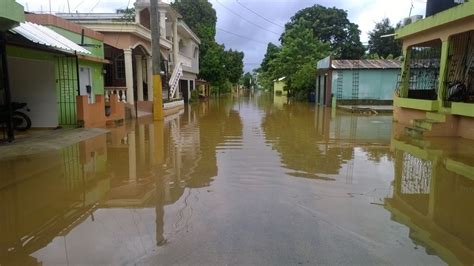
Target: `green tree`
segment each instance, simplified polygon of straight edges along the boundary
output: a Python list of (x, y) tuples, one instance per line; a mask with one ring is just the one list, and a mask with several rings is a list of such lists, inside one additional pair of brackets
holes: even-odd
[(127, 8), (123, 9), (117, 9), (116, 12), (118, 14), (122, 14), (122, 16), (119, 20), (119, 21), (124, 22), (134, 22), (135, 20), (135, 12), (136, 12), (135, 8)]
[(319, 5), (314, 5), (314, 6), (303, 9), (297, 12), (285, 26), (286, 30), (283, 35), (285, 35), (287, 31), (293, 28), (298, 24), (300, 19), (303, 19), (307, 22), (306, 27), (310, 28), (313, 32), (313, 39), (325, 42), (330, 44), (333, 56), (340, 59), (360, 59), (365, 53), (365, 49), (360, 40), (360, 31), (357, 24), (352, 23), (349, 21), (347, 12), (343, 10), (335, 8), (329, 8)]
[(401, 56), (402, 46), (401, 48), (401, 43), (392, 36), (390, 37), (383, 37), (381, 36), (393, 34), (395, 33), (395, 27), (392, 26), (389, 19), (386, 18), (376, 24), (375, 27), (369, 34), (369, 43), (368, 47), (369, 51), (369, 54), (375, 57), (378, 56), (378, 57), (387, 58), (391, 55), (393, 57), (397, 57)]
[(270, 78), (275, 79), (282, 77), (287, 77), (287, 87), (291, 94), (295, 95), (299, 92), (304, 94), (314, 87), (315, 79), (315, 70), (317, 61), (327, 56), (330, 50), (330, 44), (322, 41), (314, 37), (314, 33), (312, 29), (307, 26), (311, 23), (303, 18), (300, 18), (292, 27), (286, 30), (282, 38), (282, 46), (281, 51), (277, 54), (276, 58), (269, 63), (269, 68)]
[(264, 72), (268, 71), (270, 66), (269, 67), (270, 62), (276, 58), (281, 49), (280, 47), (272, 43), (269, 43), (267, 47), (266, 53), (264, 56), (264, 58), (261, 64), (260, 71)]
[(225, 51), (225, 67), (227, 79), (233, 84), (237, 84), (242, 76), (244, 71), (243, 69), (244, 65), (243, 66), (244, 53), (230, 49), (231, 50)]
[(244, 87), (248, 89), (252, 88), (251, 87), (252, 74), (248, 72), (246, 73), (244, 74), (246, 75), (243, 75), (241, 82)]
[(206, 0), (176, 0), (171, 6), (182, 15), (185, 22), (199, 37), (201, 39), (203, 48), (208, 48), (207, 46), (212, 42), (214, 42), (216, 33), (216, 27), (217, 17), (216, 12), (210, 3)]
[(226, 81), (226, 62), (224, 46), (220, 45), (215, 42), (211, 42), (208, 48), (206, 53), (205, 60), (201, 60), (200, 71), (200, 77), (215, 85), (222, 84)]

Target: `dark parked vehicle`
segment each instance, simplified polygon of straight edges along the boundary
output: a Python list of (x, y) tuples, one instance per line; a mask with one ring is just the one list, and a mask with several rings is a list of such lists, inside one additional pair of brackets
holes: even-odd
[[(24, 111), (25, 111), (29, 112), (30, 110), (27, 106), (27, 104), (25, 103), (12, 102), (12, 116), (13, 128), (16, 130), (21, 131), (25, 131), (31, 128), (32, 123), (31, 120), (28, 115), (26, 115)], [(4, 124), (7, 120), (8, 111), (4, 108), (4, 109), (0, 111), (0, 124)]]

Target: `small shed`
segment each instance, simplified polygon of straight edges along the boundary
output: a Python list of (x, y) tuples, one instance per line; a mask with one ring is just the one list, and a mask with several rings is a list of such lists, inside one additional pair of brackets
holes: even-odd
[(401, 62), (397, 60), (333, 60), (329, 57), (318, 62), (317, 68), (316, 91), (316, 101), (318, 104), (331, 106), (332, 97), (335, 97), (338, 103), (353, 105), (363, 105), (367, 104), (374, 105), (391, 105), (393, 102), (393, 95), (398, 83), (400, 79), (401, 66)]
[(274, 96), (287, 96), (287, 92), (288, 93), (285, 89), (286, 85), (286, 77), (282, 77), (274, 81)]

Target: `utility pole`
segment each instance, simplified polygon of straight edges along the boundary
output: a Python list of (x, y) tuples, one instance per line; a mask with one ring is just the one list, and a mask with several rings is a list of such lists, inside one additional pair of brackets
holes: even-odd
[(160, 48), (160, 18), (158, 0), (150, 0), (150, 8), (151, 26), (152, 48), (153, 77), (154, 104), (153, 113), (154, 120), (163, 120), (163, 109), (162, 88), (161, 71)]

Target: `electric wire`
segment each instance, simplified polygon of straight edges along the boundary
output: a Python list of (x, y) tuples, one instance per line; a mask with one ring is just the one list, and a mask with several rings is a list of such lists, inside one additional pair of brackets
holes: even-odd
[(237, 5), (238, 4), (242, 7), (254, 14), (268, 22), (279, 27), (284, 28), (284, 26), (280, 25), (276, 23), (275, 23), (269, 19), (268, 19), (265, 17), (261, 15), (255, 11), (249, 8), (241, 3), (240, 2), (239, 0), (236, 0)]
[(249, 38), (245, 36), (241, 35), (225, 30), (221, 28), (217, 28), (217, 30), (221, 31), (228, 34), (244, 39), (258, 43), (263, 45), (267, 45), (267, 43), (260, 41)]
[(238, 17), (244, 21), (261, 29), (269, 32), (279, 36), (281, 35), (280, 33), (270, 30), (249, 20), (245, 18), (236, 12), (229, 8), (223, 4), (218, 0), (215, 0), (216, 2), (229, 12), (233, 14)]

